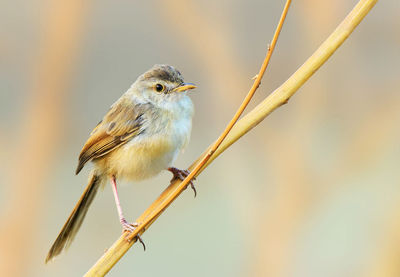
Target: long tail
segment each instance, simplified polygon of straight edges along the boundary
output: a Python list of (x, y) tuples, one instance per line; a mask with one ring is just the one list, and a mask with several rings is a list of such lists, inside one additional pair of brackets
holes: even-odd
[(72, 242), (81, 225), (90, 206), (102, 182), (102, 178), (94, 173), (93, 173), (85, 190), (70, 215), (52, 246), (48, 253), (45, 261), (46, 263), (62, 252), (63, 250), (68, 248)]

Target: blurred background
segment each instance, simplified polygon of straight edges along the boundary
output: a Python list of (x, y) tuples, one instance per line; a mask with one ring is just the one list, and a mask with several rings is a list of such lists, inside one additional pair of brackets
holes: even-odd
[[(379, 2), (346, 42), (288, 103), (279, 109), (217, 159), (197, 180), (198, 196), (194, 200), (192, 190), (185, 191), (144, 235), (147, 249), (144, 253), (141, 245), (135, 245), (110, 272), (109, 276), (386, 276), (400, 276), (400, 96), (399, 92), (400, 60), (400, 2), (395, 0)], [(0, 0), (0, 108), (0, 276), (82, 276), (119, 236), (121, 231), (110, 186), (97, 196), (71, 248), (48, 265), (43, 264), (46, 254), (86, 185), (90, 165), (78, 176), (74, 175), (78, 154), (89, 133), (113, 103), (139, 75), (158, 62), (176, 66), (187, 80), (199, 86), (191, 95), (196, 107), (191, 143), (175, 164), (182, 169), (190, 165), (221, 132), (249, 89), (264, 57), (285, 1), (238, 0), (230, 1), (104, 1)], [(250, 107), (254, 107), (293, 73), (327, 37), (358, 1), (332, 1), (302, 0), (293, 2), (268, 71)], [(165, 172), (156, 178), (140, 183), (122, 185), (120, 189), (121, 200), (127, 218), (134, 221), (169, 183), (171, 173)]]

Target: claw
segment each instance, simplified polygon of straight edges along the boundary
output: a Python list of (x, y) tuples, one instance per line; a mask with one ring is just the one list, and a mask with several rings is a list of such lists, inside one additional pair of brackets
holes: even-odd
[[(128, 223), (124, 217), (122, 220), (121, 218), (121, 224), (124, 232), (132, 233), (136, 228), (137, 226), (138, 228), (138, 223), (134, 222), (135, 223)], [(145, 244), (140, 235), (137, 235), (137, 239), (142, 245), (145, 252), (146, 248)]]
[[(178, 179), (182, 181), (190, 174), (190, 171), (186, 170), (181, 170), (177, 168), (173, 167), (168, 168), (168, 169), (173, 175), (173, 177), (170, 182), (172, 183), (174, 181)], [(194, 197), (198, 196), (197, 195), (197, 192), (193, 182), (193, 180), (196, 180), (195, 176), (193, 179), (189, 181), (189, 183), (191, 187), (194, 192)]]
[(142, 240), (140, 235), (137, 235), (137, 239), (142, 245), (145, 252), (146, 250), (146, 246), (143, 240)]

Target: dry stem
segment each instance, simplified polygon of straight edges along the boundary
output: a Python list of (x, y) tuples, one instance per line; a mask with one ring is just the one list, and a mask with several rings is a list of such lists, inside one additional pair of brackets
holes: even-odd
[[(360, 0), (350, 13), (327, 39), (305, 63), (284, 83), (255, 108), (239, 121), (235, 125), (220, 146), (209, 158), (203, 167), (200, 162), (204, 161), (206, 156), (212, 152), (213, 148), (211, 147), (194, 163), (188, 169), (193, 171), (183, 182), (178, 181), (171, 184), (137, 220), (140, 225), (128, 238), (134, 238), (128, 243), (125, 233), (120, 237), (84, 276), (104, 276), (127, 251), (134, 244), (136, 235), (143, 233), (157, 218), (182, 191), (186, 187), (189, 180), (196, 176), (227, 148), (264, 119), (268, 115), (277, 108), (286, 103), (293, 94), (311, 77), (345, 40), (357, 26), (375, 4), (378, 0)], [(256, 80), (260, 81), (263, 74), (261, 70)]]

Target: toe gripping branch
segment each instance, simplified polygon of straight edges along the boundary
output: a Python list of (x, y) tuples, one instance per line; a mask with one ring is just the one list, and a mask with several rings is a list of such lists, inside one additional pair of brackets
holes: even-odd
[[(138, 223), (129, 223), (123, 218), (124, 219), (120, 220), (123, 228), (123, 231), (125, 231), (129, 234), (128, 235), (134, 231), (138, 226)], [(144, 251), (146, 250), (146, 246), (140, 235), (139, 234), (136, 236), (138, 241), (142, 244)]]
[[(186, 170), (181, 170), (177, 168), (173, 167), (168, 168), (168, 169), (173, 175), (173, 177), (170, 182), (172, 183), (172, 182), (176, 180), (180, 180), (183, 181), (190, 173), (190, 171)], [(197, 179), (193, 178), (194, 179), (190, 180), (188, 184), (190, 184), (191, 187), (194, 192), (194, 197), (198, 196), (197, 195), (197, 192), (195, 187), (193, 181)]]

